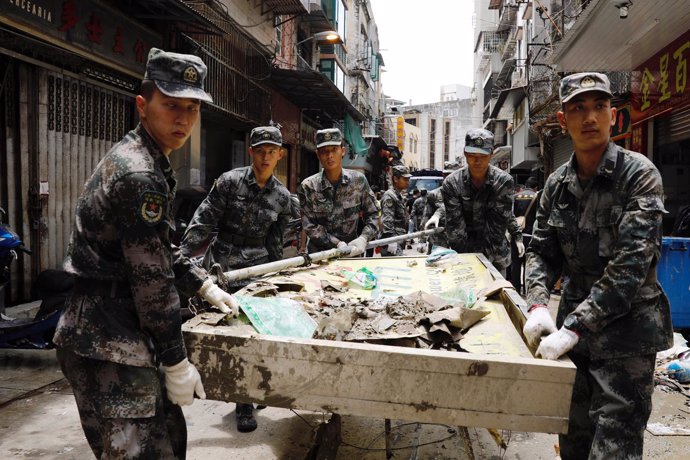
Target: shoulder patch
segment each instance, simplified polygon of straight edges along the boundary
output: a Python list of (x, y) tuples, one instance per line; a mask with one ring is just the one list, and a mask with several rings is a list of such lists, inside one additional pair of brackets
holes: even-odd
[(139, 216), (145, 224), (152, 226), (157, 225), (162, 219), (167, 201), (167, 196), (159, 191), (147, 190), (140, 195)]

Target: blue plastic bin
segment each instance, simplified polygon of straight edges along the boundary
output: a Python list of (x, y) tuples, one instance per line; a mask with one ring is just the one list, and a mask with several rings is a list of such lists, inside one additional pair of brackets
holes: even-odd
[(661, 258), (657, 268), (658, 279), (669, 299), (673, 325), (674, 329), (690, 328), (690, 238), (670, 237), (662, 237)]

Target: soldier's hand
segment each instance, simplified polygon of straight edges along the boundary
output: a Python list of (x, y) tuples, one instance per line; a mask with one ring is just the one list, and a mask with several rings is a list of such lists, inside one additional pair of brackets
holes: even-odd
[(572, 349), (579, 342), (579, 337), (577, 333), (568, 329), (562, 327), (559, 330), (551, 334), (542, 340), (536, 352), (536, 356), (540, 356), (546, 359), (555, 360), (557, 359)]
[(425, 225), (425, 229), (428, 229), (432, 227), (436, 228), (439, 224), (439, 217), (438, 215), (434, 215), (427, 221)]
[(237, 317), (239, 313), (239, 305), (237, 301), (234, 297), (217, 286), (211, 279), (207, 279), (199, 290), (198, 292), (201, 297), (209, 303), (217, 308), (223, 313), (230, 314), (234, 317)]
[(367, 242), (366, 238), (360, 236), (349, 242), (347, 246), (353, 247), (349, 255), (353, 257), (362, 254), (366, 251)]
[(554, 333), (558, 330), (550, 314), (546, 305), (537, 305), (532, 307), (529, 317), (523, 328), (523, 333), (527, 339), (528, 343), (532, 346), (536, 346), (539, 342), (542, 336)]
[(523, 242), (517, 241), (516, 242), (516, 247), (519, 259), (520, 258), (522, 258), (524, 256), (525, 252), (525, 247)]
[(387, 251), (392, 255), (394, 255), (397, 253), (398, 247), (398, 243), (390, 243), (387, 247)]
[(168, 397), (173, 404), (182, 405), (192, 405), (195, 393), (201, 399), (206, 399), (206, 395), (202, 384), (200, 375), (196, 367), (185, 358), (180, 362), (172, 366), (162, 366), (165, 374), (165, 384)]

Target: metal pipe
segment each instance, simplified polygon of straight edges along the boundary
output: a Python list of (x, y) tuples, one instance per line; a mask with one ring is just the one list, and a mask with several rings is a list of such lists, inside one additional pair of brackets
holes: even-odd
[[(304, 255), (244, 268), (228, 271), (224, 273), (225, 277), (230, 281), (236, 281), (283, 270), (289, 268), (309, 265), (311, 263), (349, 255), (349, 250), (344, 250), (335, 248), (306, 255)], [(388, 238), (370, 241), (367, 245), (367, 249), (417, 237), (432, 235), (443, 231), (443, 227), (435, 228)]]

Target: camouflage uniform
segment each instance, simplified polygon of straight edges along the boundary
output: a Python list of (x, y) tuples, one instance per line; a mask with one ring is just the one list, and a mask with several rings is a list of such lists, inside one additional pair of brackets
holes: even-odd
[(469, 253), (476, 252), (483, 253), (498, 270), (502, 271), (511, 264), (510, 246), (505, 234), (512, 217), (513, 193), (513, 181), (512, 176), (490, 164), (485, 184), (477, 190), (472, 184), (469, 169), (465, 167), (455, 171), (444, 180), (442, 187), (446, 225), (446, 234), (451, 248), (460, 253)]
[(426, 205), (427, 200), (427, 196), (419, 196), (414, 202), (412, 208), (412, 217), (415, 222), (415, 228), (419, 231), (423, 230), (423, 223)]
[[(54, 338), (62, 371), (71, 384), (87, 440), (97, 458), (186, 458), (186, 425), (181, 407), (170, 401), (168, 392), (184, 404), (194, 393), (204, 395), (197, 369), (187, 359), (181, 331), (180, 301), (175, 286), (174, 270), (192, 273), (202, 270), (193, 266), (172, 248), (169, 232), (175, 226), (171, 210), (177, 182), (167, 156), (175, 144), (164, 134), (160, 143), (148, 133), (149, 115), (158, 114), (166, 98), (175, 98), (197, 109), (196, 101), (213, 101), (202, 87), (208, 69), (198, 56), (170, 53), (152, 47), (149, 52), (144, 80), (156, 88), (150, 98), (137, 105), (142, 122), (130, 132), (101, 160), (88, 180), (77, 202), (75, 220), (64, 268), (75, 277), (74, 291), (65, 304)], [(181, 105), (170, 108), (157, 128), (170, 128), (179, 121), (197, 123), (198, 111), (185, 106), (183, 115)], [(169, 375), (175, 375), (170, 388), (166, 388)]]
[[(125, 456), (164, 457), (184, 456), (186, 441), (186, 426), (181, 409), (169, 403), (159, 380), (157, 365), (175, 365), (187, 356), (182, 338), (179, 298), (174, 286), (173, 259), (169, 233), (174, 224), (172, 208), (176, 182), (169, 160), (140, 124), (103, 158), (86, 184), (76, 206), (76, 219), (64, 268), (76, 277), (75, 293), (67, 300), (54, 337), (62, 369), (72, 385), (86, 436), (97, 457), (118, 458)], [(100, 434), (129, 422), (134, 418), (141, 429), (128, 432), (127, 439), (102, 438)], [(190, 272), (201, 271), (182, 258), (177, 258), (182, 269)], [(167, 432), (159, 422), (167, 418), (173, 431)], [(174, 432), (185, 436), (175, 440)]]
[(660, 255), (663, 186), (659, 172), (647, 158), (610, 143), (599, 164), (596, 175), (583, 189), (578, 178), (574, 156), (547, 179), (539, 205), (531, 242), (527, 253), (526, 276), (528, 304), (547, 304), (549, 291), (561, 273), (569, 280), (564, 284), (556, 324), (561, 326), (568, 315), (584, 326), (580, 340), (568, 355), (578, 368), (571, 402), (569, 431), (567, 436), (560, 436), (562, 458), (641, 458), (644, 429), (650, 413), (655, 353), (672, 346), (672, 328), (668, 301), (656, 278), (656, 268)]
[(349, 242), (358, 237), (357, 226), (361, 215), (364, 225), (360, 235), (370, 241), (376, 237), (378, 229), (377, 221), (379, 209), (374, 195), (364, 175), (356, 171), (342, 169), (340, 181), (335, 187), (330, 182), (322, 171), (305, 179), (298, 188), (298, 193), (302, 214), (303, 227), (309, 238), (308, 251), (313, 252), (335, 248), (340, 241)]
[(182, 255), (189, 256), (217, 230), (218, 234), (213, 239), (204, 256), (203, 266), (208, 269), (215, 263), (219, 263), (223, 270), (246, 267), (282, 259), (283, 245), (283, 234), (290, 218), (292, 205), (289, 192), (278, 179), (272, 176), (264, 187), (260, 188), (256, 181), (252, 166), (247, 166), (226, 172), (217, 179), (208, 195), (195, 212), (184, 235), (181, 245)]
[[(409, 220), (409, 216), (401, 195), (401, 194), (392, 188), (389, 188), (383, 195), (381, 201), (382, 223), (382, 233), (381, 238), (387, 238), (395, 236), (407, 234), (407, 225)], [(402, 256), (405, 243), (406, 242), (402, 241), (397, 243), (397, 248), (394, 254), (389, 252), (386, 245), (381, 248), (381, 256)]]
[[(438, 213), (440, 218), (439, 221), (439, 226), (446, 228), (445, 214), (443, 204), (442, 188), (440, 187), (427, 193), (427, 197), (423, 225), (433, 216)], [(432, 246), (449, 247), (447, 236), (447, 229), (440, 233), (432, 234), (429, 238), (429, 242)]]

